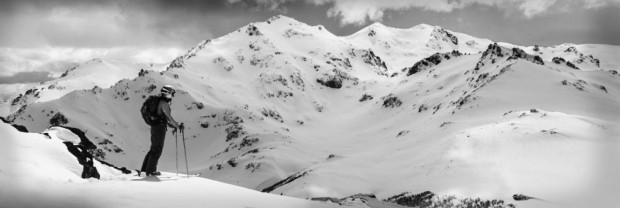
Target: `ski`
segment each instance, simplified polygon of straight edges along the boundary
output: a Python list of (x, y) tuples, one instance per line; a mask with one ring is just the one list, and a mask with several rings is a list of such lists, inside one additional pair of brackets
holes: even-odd
[(188, 174), (179, 174), (177, 175), (173, 173), (162, 173), (161, 175), (157, 176), (147, 176), (144, 172), (137, 169), (135, 169), (136, 173), (134, 176), (141, 177), (153, 177), (164, 178), (181, 177), (197, 177), (201, 175), (201, 173), (192, 174), (186, 175)]

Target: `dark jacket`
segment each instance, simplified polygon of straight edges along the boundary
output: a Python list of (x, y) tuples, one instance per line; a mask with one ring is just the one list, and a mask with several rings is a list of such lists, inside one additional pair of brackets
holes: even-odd
[(157, 116), (161, 118), (164, 118), (166, 122), (170, 127), (174, 127), (176, 128), (179, 126), (177, 122), (173, 119), (171, 115), (170, 104), (166, 99), (160, 99), (157, 109)]

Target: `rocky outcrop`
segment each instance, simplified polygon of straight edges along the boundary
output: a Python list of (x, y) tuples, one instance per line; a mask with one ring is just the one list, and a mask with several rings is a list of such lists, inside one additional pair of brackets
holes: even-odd
[(525, 53), (522, 49), (516, 47), (512, 49), (512, 55), (506, 60), (519, 59), (524, 59), (533, 63), (541, 65), (544, 65), (544, 62), (541, 57), (536, 55), (536, 56)]
[[(74, 141), (68, 138), (60, 138), (66, 146), (68, 151), (75, 156), (79, 164), (83, 166), (81, 177), (85, 179), (91, 178), (95, 178), (100, 179), (101, 175), (95, 166), (95, 161), (113, 168), (118, 170), (126, 174), (132, 173), (128, 169), (124, 167), (120, 168), (104, 161), (100, 160), (93, 155), (97, 150), (97, 146), (89, 140), (86, 136), (85, 132), (79, 129), (74, 127), (64, 126), (57, 126), (62, 129), (66, 129), (76, 136), (79, 137), (79, 141)], [(45, 131), (44, 135), (50, 137), (49, 133)], [(54, 130), (59, 132), (59, 129)]]
[(91, 178), (95, 178), (100, 179), (100, 173), (98, 172), (96, 167), (94, 167), (94, 161), (93, 157), (88, 151), (89, 149), (81, 145), (75, 145), (70, 142), (63, 142), (67, 147), (68, 151), (74, 155), (77, 159), (79, 163), (79, 164), (83, 166), (83, 169), (81, 177), (85, 179)]
[(263, 189), (262, 192), (270, 193), (271, 192), (280, 187), (290, 183), (308, 174), (312, 170), (302, 170), (290, 176), (285, 179), (278, 182), (273, 185)]
[[(589, 63), (593, 64), (597, 67), (600, 67), (600, 60), (591, 55), (585, 55), (578, 50), (575, 46), (570, 46), (563, 52), (573, 54), (580, 57), (574, 60), (573, 60), (576, 64)], [(573, 67), (571, 68), (575, 68), (577, 67)], [(572, 64), (573, 66), (575, 65), (573, 64)]]
[(382, 106), (385, 108), (394, 108), (399, 107), (401, 106), (403, 102), (399, 98), (392, 94), (389, 95), (384, 97), (382, 97), (383, 102)]
[(387, 67), (385, 61), (384, 61), (370, 49), (366, 50), (362, 50), (362, 58), (365, 63), (370, 65), (374, 67), (376, 71), (375, 71), (378, 75), (387, 76)]
[(1, 117), (0, 116), (0, 121), (5, 122), (3, 123), (11, 124), (11, 125), (12, 126), (17, 130), (21, 132), (28, 133), (28, 129), (25, 126), (16, 124), (12, 124), (7, 120), (5, 118)]
[(448, 60), (452, 57), (457, 57), (462, 55), (463, 54), (458, 51), (454, 50), (452, 52), (442, 53), (436, 53), (415, 63), (413, 66), (402, 69), (402, 72), (406, 72), (408, 77), (426, 69), (430, 68), (439, 64), (444, 60)]
[(552, 60), (553, 63), (558, 64), (562, 64), (564, 63), (568, 66), (574, 69), (580, 69), (577, 66), (569, 61), (567, 61), (563, 58), (559, 57), (554, 57)]
[(544, 65), (544, 62), (540, 56), (527, 54), (526, 52), (519, 48), (513, 48), (510, 50), (506, 48), (500, 46), (496, 43), (489, 44), (489, 45), (483, 53), (475, 68), (474, 67), (474, 71), (477, 71), (490, 62), (491, 64), (495, 64), (498, 59), (508, 56), (507, 61), (521, 59), (526, 60), (539, 65)]
[(325, 73), (319, 78), (316, 81), (320, 84), (330, 88), (338, 89), (342, 87), (343, 85), (343, 81), (351, 81), (354, 85), (358, 85), (359, 79), (357, 78), (352, 76), (348, 73), (338, 69), (334, 69), (329, 73)]
[(455, 45), (458, 45), (458, 38), (454, 35), (446, 30), (440, 27), (436, 27), (431, 34), (435, 39), (440, 40), (447, 42), (450, 42)]
[(515, 205), (507, 203), (502, 200), (492, 199), (494, 200), (486, 200), (478, 198), (458, 198), (454, 196), (438, 196), (434, 193), (430, 191), (425, 191), (425, 192), (414, 194), (407, 192), (402, 193), (388, 198), (383, 201), (389, 202), (404, 206), (411, 207), (427, 208), (434, 207), (468, 207), (491, 208), (489, 207), (498, 208), (506, 208), (504, 207), (514, 208)]

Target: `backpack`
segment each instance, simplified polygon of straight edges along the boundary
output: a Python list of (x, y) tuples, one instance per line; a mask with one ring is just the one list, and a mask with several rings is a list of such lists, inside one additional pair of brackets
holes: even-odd
[(157, 114), (157, 108), (161, 97), (158, 96), (150, 95), (143, 104), (140, 110), (143, 118), (146, 123), (151, 126), (165, 122), (163, 118), (159, 117)]

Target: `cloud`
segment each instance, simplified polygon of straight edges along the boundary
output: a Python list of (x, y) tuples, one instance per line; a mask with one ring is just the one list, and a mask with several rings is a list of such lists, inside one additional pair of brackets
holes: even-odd
[(368, 21), (382, 21), (385, 11), (395, 11), (406, 10), (416, 8), (428, 11), (439, 12), (450, 12), (472, 6), (483, 6), (500, 9), (510, 13), (515, 7), (525, 18), (532, 18), (536, 16), (541, 15), (548, 11), (556, 2), (556, 0), (506, 0), (502, 1), (494, 0), (463, 0), (459, 1), (447, 0), (422, 0), (418, 1), (398, 0), (385, 0), (381, 1), (369, 0), (332, 0), (333, 6), (327, 14), (332, 17), (339, 17), (342, 25), (352, 24), (359, 25), (365, 24)]
[(139, 47), (156, 45), (162, 47), (180, 46), (189, 47), (202, 40), (213, 38), (212, 29), (200, 21), (208, 17), (210, 12), (219, 7), (215, 1), (183, 1), (178, 1), (179, 5), (172, 4), (168, 1), (152, 1), (140, 0), (130, 1), (118, 0), (102, 1), (50, 0), (44, 1), (25, 0), (21, 1), (0, 1), (0, 8), (6, 8), (6, 12), (0, 10), (0, 46), (7, 47), (35, 47), (43, 45), (70, 47), (107, 47), (130, 46)]
[(620, 6), (620, 0), (584, 0), (584, 7), (588, 9), (597, 9), (602, 8), (608, 6)]
[(95, 58), (101, 58), (107, 60), (116, 60), (131, 63), (168, 63), (176, 57), (186, 52), (185, 49), (170, 47), (166, 48), (162, 47), (145, 48), (127, 47), (97, 48), (80, 48), (58, 47), (42, 47), (38, 48), (0, 48), (0, 76), (7, 77), (14, 76), (22, 72), (47, 72), (52, 77), (57, 77), (65, 71), (82, 63)]
[(15, 74), (11, 76), (0, 76), (0, 85), (5, 84), (27, 83), (35, 83), (48, 81), (54, 79), (50, 72), (44, 71), (35, 71), (33, 72), (20, 72)]
[(620, 6), (620, 0), (567, 0), (563, 1), (551, 0), (226, 0), (231, 4), (242, 3), (246, 5), (261, 5), (265, 8), (276, 10), (286, 7), (286, 3), (295, 2), (303, 2), (315, 5), (329, 5), (330, 9), (327, 12), (327, 16), (339, 19), (341, 25), (362, 25), (368, 22), (382, 21), (387, 11), (398, 11), (407, 10), (415, 8), (427, 11), (440, 12), (450, 12), (468, 7), (481, 6), (498, 9), (502, 11), (508, 16), (515, 14), (519, 14), (524, 17), (530, 19), (550, 13), (569, 12), (566, 7), (559, 6), (556, 4), (565, 4), (567, 5), (575, 3), (585, 9), (594, 9), (609, 6)]
[(524, 1), (520, 3), (519, 8), (523, 13), (523, 15), (529, 18), (531, 18), (537, 15), (539, 15), (547, 11), (551, 6), (555, 4), (556, 0), (540, 0), (536, 1), (534, 0), (530, 0), (528, 1)]
[(357, 25), (365, 24), (367, 20), (372, 21), (381, 21), (384, 16), (384, 11), (389, 10), (397, 11), (398, 10), (404, 10), (412, 8), (421, 8), (427, 10), (442, 12), (449, 12), (460, 7), (459, 3), (457, 1), (437, 0), (421, 0), (417, 1), (395, 0), (385, 0), (381, 1), (369, 0), (341, 0), (337, 1), (333, 0), (333, 7), (328, 12), (328, 16), (339, 18), (342, 25), (352, 24)]

